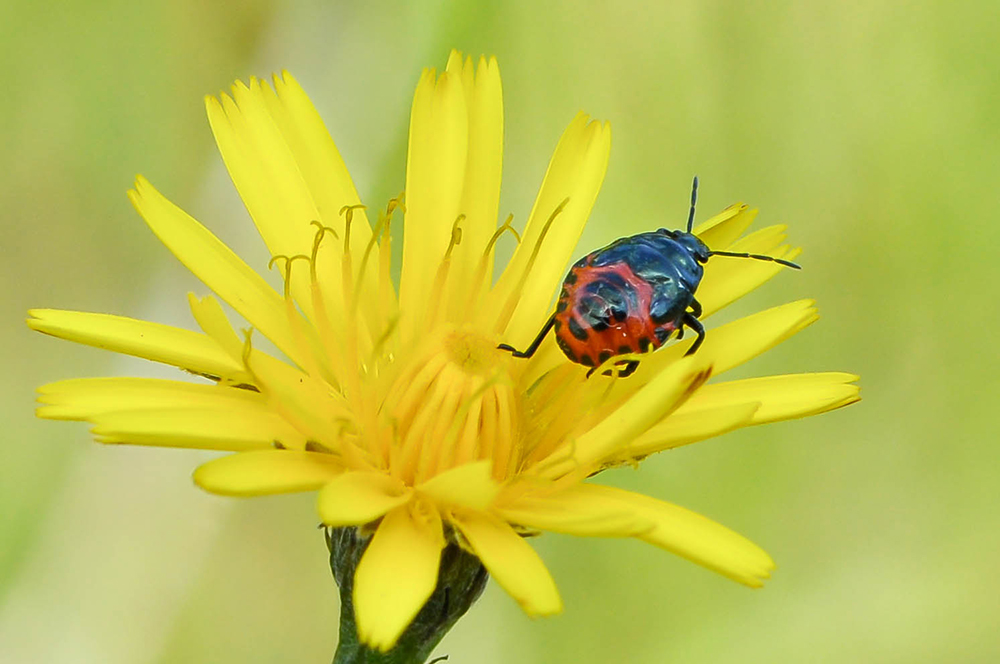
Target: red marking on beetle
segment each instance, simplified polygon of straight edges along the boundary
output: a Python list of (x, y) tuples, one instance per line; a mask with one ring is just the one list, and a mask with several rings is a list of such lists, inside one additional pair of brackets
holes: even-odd
[[(570, 273), (573, 277), (566, 279), (555, 316), (557, 337), (564, 351), (568, 349), (578, 360), (589, 356), (594, 365), (601, 364), (601, 353), (613, 356), (627, 352), (639, 353), (657, 349), (665, 342), (658, 339), (655, 333), (657, 327), (673, 330), (674, 326), (670, 324), (657, 326), (648, 316), (654, 289), (649, 283), (635, 275), (630, 266), (625, 262), (593, 268), (588, 260), (585, 266), (572, 268)], [(590, 284), (607, 279), (608, 275), (616, 275), (633, 289), (637, 300), (637, 306), (629, 311), (627, 317), (621, 322), (612, 321), (607, 329), (597, 331), (588, 325), (577, 310), (578, 304), (577, 292)], [(571, 319), (587, 333), (587, 340), (580, 340), (569, 331), (569, 323)], [(644, 348), (641, 340), (648, 340), (648, 345)]]

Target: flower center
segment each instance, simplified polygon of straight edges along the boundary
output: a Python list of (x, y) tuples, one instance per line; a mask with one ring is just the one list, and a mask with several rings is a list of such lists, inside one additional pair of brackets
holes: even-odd
[(492, 459), (495, 477), (499, 480), (515, 471), (518, 458), (519, 419), (516, 395), (501, 355), (491, 340), (470, 330), (459, 330), (446, 328), (396, 380), (382, 406), (393, 422), (395, 431), (389, 459), (390, 470), (407, 483), (418, 484), (449, 468), (485, 459)]
[(443, 345), (451, 363), (471, 375), (486, 377), (496, 372), (503, 357), (497, 350), (495, 343), (474, 332), (466, 330), (456, 330), (446, 335)]

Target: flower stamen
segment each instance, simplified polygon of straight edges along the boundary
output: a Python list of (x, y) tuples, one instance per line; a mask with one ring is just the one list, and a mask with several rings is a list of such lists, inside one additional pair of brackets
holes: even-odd
[[(275, 255), (268, 261), (268, 269), (272, 269), (276, 264), (278, 260), (285, 260), (284, 277), (284, 298), (286, 314), (292, 334), (297, 344), (308, 351), (303, 354), (303, 359), (306, 364), (303, 368), (312, 376), (320, 376), (336, 384), (336, 380), (326, 369), (329, 365), (328, 361), (323, 350), (313, 337), (307, 336), (307, 331), (312, 331), (313, 327), (305, 328), (291, 292), (292, 271), (295, 260), (305, 260), (310, 266), (310, 273), (315, 280), (315, 250), (313, 257), (302, 254), (291, 255)], [(318, 246), (318, 240), (313, 246)]]
[(292, 266), (295, 260), (301, 259), (306, 261), (312, 266), (312, 259), (308, 256), (304, 254), (298, 254), (290, 256), (278, 254), (269, 259), (267, 266), (269, 270), (273, 268), (278, 260), (286, 260), (283, 278), (284, 284), (283, 294), (286, 301), (291, 300), (292, 298), (290, 290)]
[(520, 276), (516, 285), (512, 290), (496, 321), (493, 332), (497, 335), (501, 335), (508, 325), (520, 299), (523, 288), (533, 268), (545, 239), (553, 223), (559, 214), (564, 210), (570, 199), (567, 197), (555, 208), (547, 220), (540, 233), (538, 240), (533, 248), (526, 265)]
[(453, 223), (448, 246), (437, 270), (431, 292), (430, 304), (431, 308), (427, 317), (426, 326), (431, 329), (437, 324), (439, 313), (443, 310), (447, 311), (447, 303), (441, 303), (446, 298), (445, 287), (450, 270), (451, 262), (451, 255), (455, 247), (461, 243), (462, 231), (460, 224), (467, 218), (464, 213), (459, 215)]
[(476, 311), (483, 291), (486, 286), (487, 272), (491, 265), (491, 260), (495, 246), (502, 235), (508, 231), (514, 235), (519, 245), (522, 237), (512, 225), (514, 214), (509, 214), (503, 224), (497, 228), (485, 248), (478, 263), (475, 274), (470, 283), (470, 289), (467, 301), (467, 306), (470, 311)]

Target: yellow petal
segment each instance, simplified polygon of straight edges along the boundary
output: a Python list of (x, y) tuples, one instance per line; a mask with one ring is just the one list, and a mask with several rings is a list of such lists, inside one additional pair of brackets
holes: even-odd
[(716, 328), (709, 333), (704, 344), (697, 354), (703, 354), (713, 362), (716, 376), (742, 364), (772, 348), (810, 325), (819, 318), (814, 305), (816, 301), (807, 299), (781, 305)]
[[(456, 304), (463, 308), (456, 313), (465, 315), (469, 295), (481, 298), (489, 284), (489, 277), (480, 284), (470, 283), (496, 227), (501, 181), (503, 137), (503, 112), (501, 78), (496, 58), (481, 58), (473, 74), (472, 58), (466, 59), (463, 64), (461, 56), (455, 52), (448, 64), (448, 70), (462, 74), (469, 128), (468, 153), (460, 210), (467, 217), (462, 226), (462, 240), (452, 255), (449, 280), (456, 292)], [(486, 259), (485, 274), (492, 275), (492, 252)], [(470, 288), (477, 288), (477, 294), (467, 294)]]
[[(357, 205), (361, 203), (352, 179), (330, 134), (317, 111), (299, 84), (287, 71), (283, 71), (281, 77), (275, 76), (273, 80), (279, 104), (273, 104), (273, 97), (268, 96), (269, 107), (293, 154), (296, 162), (323, 219), (341, 235), (344, 228), (344, 220), (340, 212), (343, 207)], [(357, 210), (354, 219), (356, 226), (351, 229), (351, 252), (356, 270), (360, 268), (360, 261), (371, 237), (369, 223), (363, 210)], [(364, 278), (369, 287), (374, 285), (377, 274), (373, 262)]]
[(552, 615), (562, 611), (563, 605), (552, 577), (534, 549), (504, 521), (483, 512), (462, 512), (451, 515), (452, 521), (458, 528), (470, 547), (496, 582), (519, 603), (523, 610), (532, 616)]
[(249, 409), (215, 410), (198, 406), (190, 407), (162, 408), (98, 413), (87, 418), (94, 424), (92, 431), (98, 442), (235, 451), (272, 448), (275, 443), (288, 447), (301, 447), (306, 443), (301, 434), (274, 412)]
[(525, 494), (510, 503), (498, 508), (498, 512), (507, 522), (530, 528), (579, 536), (620, 537), (635, 536), (652, 530), (653, 524), (617, 501), (608, 501), (600, 490), (589, 484), (576, 484), (563, 490), (536, 495)]
[(385, 651), (391, 648), (431, 595), (436, 586), (441, 552), (444, 542), (440, 517), (433, 507), (416, 503), (399, 507), (386, 515), (359, 563), (356, 573), (353, 595), (359, 636), (363, 642), (381, 651)]
[(289, 422), (308, 439), (329, 449), (344, 453), (344, 448), (349, 447), (350, 443), (341, 444), (343, 430), (351, 421), (349, 412), (338, 395), (330, 390), (322, 381), (264, 353), (255, 351), (247, 355), (247, 366), (271, 407)]
[[(272, 255), (310, 255), (318, 230), (313, 221), (333, 229), (341, 240), (345, 237), (345, 221), (340, 212), (343, 206), (360, 204), (355, 188), (333, 141), (308, 98), (294, 79), (286, 73), (283, 78), (274, 77), (275, 90), (259, 79), (251, 79), (249, 86), (238, 81), (233, 87), (232, 97), (222, 94), (219, 99), (206, 97), (206, 108), (219, 148), (233, 181)], [(317, 274), (320, 283), (335, 285), (329, 289), (331, 316), (338, 319), (343, 315), (342, 289), (336, 286), (341, 280), (341, 259), (343, 242), (331, 236), (320, 244)], [(356, 271), (371, 234), (364, 210), (356, 210), (351, 231), (351, 251)], [(299, 263), (293, 267), (292, 292), (306, 313), (313, 316), (306, 263)], [(374, 263), (366, 268), (365, 286), (375, 287)]]
[(406, 179), (405, 229), (400, 286), (400, 311), (406, 322), (403, 326), (403, 339), (411, 339), (425, 322), (419, 315), (427, 309), (433, 294), (433, 284), (438, 267), (451, 242), (453, 226), (459, 214), (465, 173), (468, 143), (468, 116), (460, 74), (446, 71), (436, 78), (434, 70), (425, 70), (415, 92), (411, 113)]
[(675, 409), (706, 381), (712, 371), (710, 358), (699, 353), (673, 363), (590, 430), (578, 437), (573, 445), (556, 451), (537, 465), (537, 471), (542, 477), (553, 478), (572, 472), (590, 472), (592, 465), (616, 453), (635, 438)]
[(323, 523), (330, 526), (364, 525), (381, 517), (391, 510), (409, 501), (413, 492), (401, 482), (384, 473), (360, 471), (348, 471), (333, 479), (321, 489), (318, 499), (318, 510)]
[[(611, 144), (611, 129), (608, 123), (590, 122), (587, 114), (579, 113), (566, 129), (553, 155), (524, 232), (522, 240), (489, 298), (488, 309), (495, 313), (495, 326), (505, 342), (519, 348), (526, 346), (535, 336), (545, 320), (551, 315), (550, 305), (604, 180)], [(568, 199), (566, 205), (543, 234), (549, 220), (560, 205)]]
[(853, 374), (834, 372), (774, 376), (719, 383), (707, 386), (701, 390), (671, 417), (695, 416), (710, 410), (754, 402), (760, 403), (748, 424), (761, 424), (815, 415), (858, 402), (860, 387), (853, 383), (860, 378)]
[(211, 296), (199, 298), (193, 293), (189, 292), (188, 297), (189, 305), (193, 315), (200, 328), (234, 359), (242, 363), (243, 343), (233, 329), (217, 299)]
[(760, 587), (774, 568), (774, 563), (767, 553), (742, 536), (700, 515), (675, 505), (637, 494), (610, 487), (599, 487), (608, 500), (618, 500), (634, 509), (636, 513), (654, 523), (655, 529), (639, 535), (639, 539), (681, 556), (747, 586)]
[[(289, 147), (324, 224), (337, 232), (340, 241), (326, 240), (320, 247), (321, 265), (317, 266), (318, 278), (323, 285), (339, 283), (342, 272), (342, 257), (346, 227), (345, 217), (339, 212), (346, 206), (358, 206), (361, 202), (348, 170), (330, 134), (317, 111), (299, 84), (286, 70), (281, 77), (273, 76), (275, 97), (266, 84), (259, 85), (270, 112)], [(376, 327), (378, 304), (378, 259), (364, 261), (363, 256), (373, 235), (364, 209), (355, 209), (350, 232), (350, 248), (353, 277), (358, 284), (359, 308), (369, 322), (368, 330)], [(331, 288), (323, 288), (328, 301), (335, 300)], [(395, 302), (395, 293), (390, 287), (383, 295)], [(326, 306), (337, 306), (335, 302)]]
[(35, 309), (28, 312), (32, 317), (26, 321), (30, 328), (55, 337), (175, 366), (199, 375), (250, 379), (242, 365), (231, 357), (213, 340), (204, 334), (160, 324), (117, 316), (93, 313), (44, 309)]
[(165, 198), (143, 176), (137, 176), (135, 189), (129, 192), (130, 200), (155, 234), (186, 267), (271, 341), (292, 360), (303, 366), (305, 349), (295, 342), (282, 298), (254, 271), (223, 243), (203, 226)]
[[(711, 257), (705, 268), (705, 274), (697, 292), (697, 299), (702, 305), (704, 318), (744, 296), (783, 271), (795, 271), (779, 264), (757, 260), (720, 256)], [(785, 239), (785, 226), (778, 225), (762, 229), (732, 244), (728, 250), (766, 255), (792, 261), (801, 251), (781, 245)]]
[(217, 385), (145, 378), (117, 377), (104, 377), (63, 380), (38, 387), (38, 399), (41, 404), (36, 413), (39, 417), (64, 420), (86, 420), (93, 416), (111, 412), (131, 410), (154, 410), (160, 408), (205, 408), (215, 410), (269, 410), (265, 400), (258, 392)]
[[(700, 356), (713, 363), (713, 375), (718, 375), (761, 354), (797, 333), (818, 319), (813, 300), (805, 299), (774, 307), (709, 330), (704, 343), (694, 356)], [(650, 354), (642, 360), (636, 373), (626, 381), (618, 381), (613, 390), (635, 390), (660, 371), (681, 359), (692, 343), (695, 335), (689, 333), (684, 340)]]
[(609, 460), (612, 464), (643, 458), (654, 453), (707, 439), (747, 425), (751, 424), (755, 413), (761, 407), (757, 401), (748, 399), (744, 402), (702, 408), (695, 410), (686, 407), (711, 385), (701, 388), (686, 402), (662, 422), (654, 426), (631, 443), (617, 457)]
[(725, 250), (745, 232), (753, 222), (758, 213), (757, 209), (750, 209), (746, 204), (738, 203), (728, 207), (720, 213), (703, 223), (696, 226), (693, 231), (711, 250)]
[(210, 461), (202, 465), (194, 472), (193, 479), (198, 486), (212, 493), (234, 496), (250, 496), (309, 491), (317, 490), (343, 471), (343, 465), (332, 455), (305, 451), (271, 449), (238, 453)]
[(442, 505), (462, 506), (478, 510), (485, 510), (491, 505), (499, 491), (499, 486), (492, 476), (492, 463), (489, 459), (452, 468), (437, 475), (417, 487), (418, 491)]

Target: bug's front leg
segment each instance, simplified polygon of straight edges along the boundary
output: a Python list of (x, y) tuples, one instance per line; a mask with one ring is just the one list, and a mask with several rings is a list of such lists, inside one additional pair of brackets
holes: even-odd
[(693, 297), (689, 306), (691, 315), (699, 319), (702, 314), (702, 305), (695, 299)]
[(497, 345), (498, 349), (510, 352), (514, 358), (528, 358), (532, 357), (539, 347), (547, 334), (553, 327), (555, 323), (555, 315), (553, 314), (547, 321), (536, 337), (525, 351), (517, 351), (514, 347), (504, 343)]
[(698, 335), (695, 341), (685, 354), (685, 356), (691, 355), (697, 351), (704, 341), (706, 335), (705, 330), (699, 319), (691, 313), (686, 313), (682, 319), (681, 324), (691, 328)]

